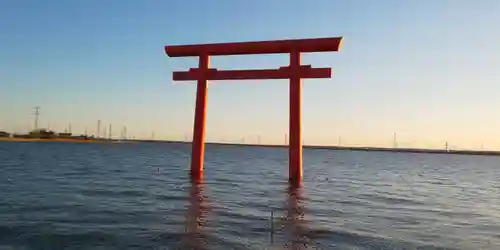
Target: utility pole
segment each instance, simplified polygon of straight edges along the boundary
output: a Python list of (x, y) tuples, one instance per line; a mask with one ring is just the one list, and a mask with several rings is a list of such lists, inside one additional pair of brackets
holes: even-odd
[(34, 126), (34, 130), (38, 130), (39, 118), (40, 112), (40, 108), (41, 107), (37, 106), (35, 108), (35, 114), (34, 112), (35, 117)]
[(69, 132), (71, 135), (72, 131), (72, 126), (73, 125), (69, 124)]
[(109, 129), (108, 136), (109, 140), (111, 140), (112, 134), (112, 124), (109, 124)]
[(96, 138), (100, 138), (100, 132), (101, 120), (98, 120), (97, 127), (97, 131)]
[(447, 142), (446, 140), (445, 147), (445, 149), (448, 153), (449, 149), (448, 140)]

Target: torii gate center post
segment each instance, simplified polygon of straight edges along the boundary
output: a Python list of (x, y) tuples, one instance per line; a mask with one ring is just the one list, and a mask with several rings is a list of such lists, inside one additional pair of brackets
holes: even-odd
[[(301, 65), (301, 53), (316, 52), (330, 52), (339, 51), (343, 37), (330, 37), (325, 38), (264, 41), (209, 44), (165, 46), (165, 52), (170, 57), (199, 57), (199, 67), (180, 72), (173, 72), (173, 81), (197, 81), (197, 89), (192, 146), (191, 165), (190, 173), (192, 180), (198, 181), (202, 179), (203, 173), (207, 93), (207, 80), (246, 80), (269, 79), (289, 79), (289, 113), (289, 180), (291, 184), (300, 184), (302, 179), (302, 126), (301, 117), (302, 113), (301, 106), (302, 78), (331, 78), (331, 68), (313, 68), (309, 65)], [(210, 67), (210, 56), (246, 55), (259, 54), (276, 54), (279, 53), (288, 53), (290, 57), (290, 65), (276, 69), (230, 70), (218, 70)]]

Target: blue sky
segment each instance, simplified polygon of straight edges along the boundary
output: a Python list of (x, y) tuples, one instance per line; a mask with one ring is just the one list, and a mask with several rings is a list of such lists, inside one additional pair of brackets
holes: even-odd
[[(165, 1), (99, 0), (45, 1), (7, 0), (0, 3), (0, 129), (23, 132), (33, 126), (32, 106), (41, 106), (40, 124), (62, 132), (71, 123), (73, 132), (95, 132), (99, 118), (105, 126), (112, 123), (117, 136), (122, 126), (127, 126), (129, 136), (148, 138), (154, 130), (156, 138), (179, 139), (191, 136), (196, 84), (189, 82), (172, 83), (171, 72), (197, 66), (197, 58), (168, 58), (163, 51), (163, 45), (344, 36), (343, 47), (339, 53), (305, 54), (303, 61), (317, 67), (333, 67), (333, 79), (305, 80), (303, 94), (303, 126), (305, 142), (313, 144), (336, 144), (339, 136), (344, 144), (390, 146), (395, 131), (401, 146), (442, 147), (446, 141), (457, 147), (476, 148), (482, 143), (487, 148), (500, 148), (500, 78), (497, 69), (500, 65), (500, 32), (496, 27), (500, 20), (500, 0), (389, 1), (333, 0), (304, 1), (266, 0), (243, 1), (231, 0), (204, 1), (174, 0)], [(288, 130), (288, 81), (269, 81), (226, 81), (210, 83), (208, 102), (207, 140), (238, 140), (243, 136), (247, 142), (255, 142), (259, 134), (263, 143), (282, 143)], [(219, 68), (275, 68), (288, 65), (287, 55), (221, 57), (212, 59), (212, 66)]]

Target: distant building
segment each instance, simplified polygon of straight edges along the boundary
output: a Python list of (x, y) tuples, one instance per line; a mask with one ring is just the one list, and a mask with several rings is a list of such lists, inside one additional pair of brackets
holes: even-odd
[(63, 137), (63, 138), (67, 137), (71, 137), (72, 135), (72, 133), (71, 133), (63, 132), (65, 133), (61, 133), (57, 134), (60, 136), (58, 137)]
[(6, 138), (4, 137), (10, 137), (11, 136), (10, 133), (4, 132), (5, 131), (0, 131), (0, 137)]
[(51, 138), (55, 137), (55, 133), (52, 131), (48, 131), (45, 129), (38, 129), (40, 130), (35, 130), (30, 132), (28, 136), (32, 138), (43, 138), (43, 139), (47, 138)]

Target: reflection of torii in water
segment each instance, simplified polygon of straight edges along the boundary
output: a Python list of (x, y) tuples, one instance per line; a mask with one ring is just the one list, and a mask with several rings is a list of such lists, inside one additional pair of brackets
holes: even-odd
[(205, 204), (206, 202), (203, 196), (204, 192), (202, 184), (193, 183), (189, 190), (189, 203), (186, 216), (186, 222), (185, 235), (183, 238), (182, 247), (192, 249), (207, 249), (206, 242), (204, 242), (204, 233), (200, 229), (204, 227), (203, 223), (207, 214), (206, 208), (207, 208)]
[(302, 196), (300, 187), (289, 186), (287, 192), (287, 197), (286, 208), (287, 210), (285, 226), (285, 237), (286, 241), (284, 247), (291, 249), (307, 249), (308, 247), (309, 240), (307, 236), (308, 232), (308, 228), (305, 224), (304, 217), (304, 213), (302, 205)]

